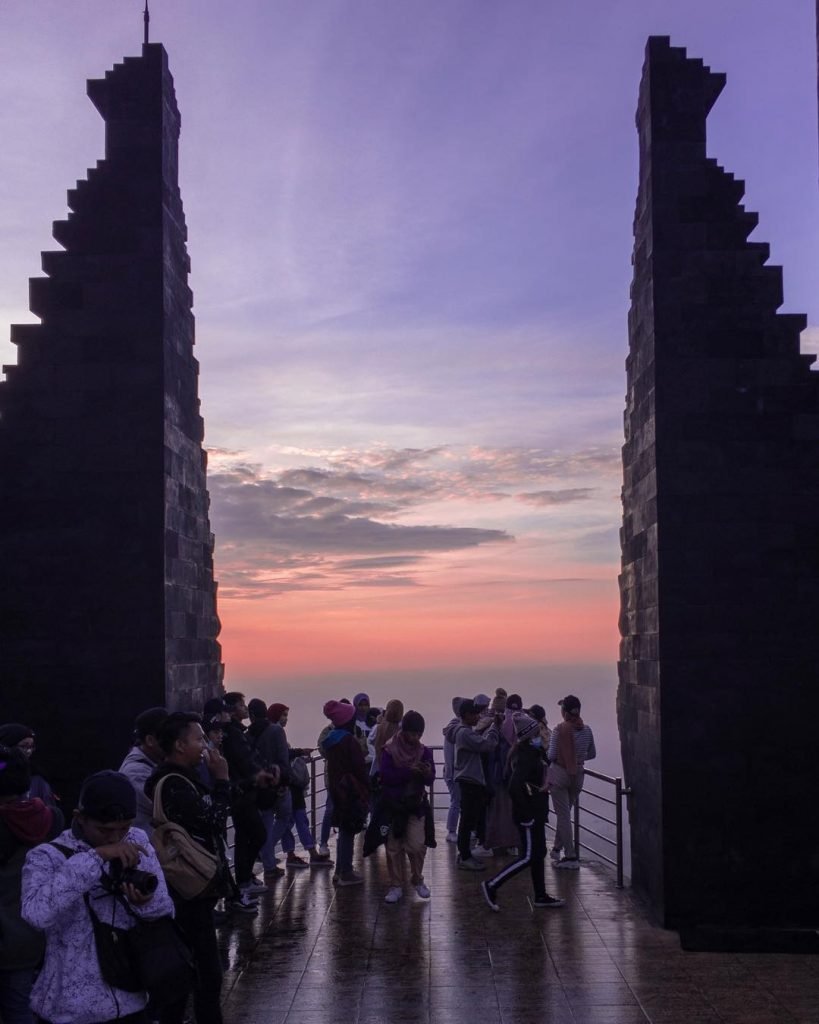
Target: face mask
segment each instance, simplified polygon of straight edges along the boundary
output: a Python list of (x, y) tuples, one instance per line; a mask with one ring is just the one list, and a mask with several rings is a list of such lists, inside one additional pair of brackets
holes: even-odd
[(531, 744), (533, 747), (540, 748), (542, 747), (542, 737), (539, 736), (531, 740)]

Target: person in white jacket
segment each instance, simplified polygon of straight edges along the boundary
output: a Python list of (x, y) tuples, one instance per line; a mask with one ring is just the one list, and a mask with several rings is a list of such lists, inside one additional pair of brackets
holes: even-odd
[(133, 919), (100, 881), (105, 874), (110, 876), (113, 862), (153, 874), (157, 879), (156, 891), (145, 895), (130, 884), (123, 885), (123, 894), (135, 914), (149, 919), (173, 914), (173, 905), (158, 861), (146, 833), (131, 826), (136, 813), (135, 791), (127, 778), (118, 772), (104, 771), (85, 779), (71, 827), (52, 840), (29, 851), (23, 868), (21, 900), (23, 919), (45, 933), (46, 949), (42, 969), (32, 990), (31, 1007), (42, 1021), (57, 1024), (144, 1024), (147, 993), (122, 991), (107, 984), (101, 974), (88, 902), (99, 918), (125, 930), (133, 926)]

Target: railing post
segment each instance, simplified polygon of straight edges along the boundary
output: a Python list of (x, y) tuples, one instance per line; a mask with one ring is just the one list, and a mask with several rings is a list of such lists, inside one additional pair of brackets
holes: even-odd
[(618, 888), (623, 888), (624, 884), (624, 860), (623, 837), (623, 790), (621, 777), (616, 777), (615, 782), (615, 799), (616, 805), (615, 812), (616, 838), (617, 880), (616, 884)]
[(579, 798), (580, 794), (578, 793), (575, 801), (574, 810), (574, 820), (573, 825), (575, 854), (579, 859), (580, 853), (580, 800)]
[(311, 815), (311, 831), (314, 843), (316, 843), (317, 835), (317, 830), (316, 826), (317, 816), (316, 787), (316, 759), (311, 756), (310, 763), (311, 793), (310, 797)]

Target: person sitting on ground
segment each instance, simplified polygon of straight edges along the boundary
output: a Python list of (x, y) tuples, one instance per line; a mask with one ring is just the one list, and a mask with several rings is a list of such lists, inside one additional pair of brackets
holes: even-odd
[(31, 782), (29, 792), (29, 797), (38, 798), (49, 807), (56, 808), (59, 804), (59, 798), (53, 791), (51, 786), (40, 770), (36, 757), (36, 737), (34, 731), (26, 725), (19, 723), (7, 723), (0, 726), (0, 745), (21, 750), (28, 760), (31, 774)]
[(35, 846), (56, 836), (63, 829), (63, 817), (60, 809), (47, 807), (40, 798), (26, 796), (30, 787), (29, 760), (21, 749), (0, 746), (0, 1018), (7, 1024), (34, 1024), (34, 1017), (29, 1006), (31, 989), (44, 953), (45, 944), (43, 934), (22, 920), (21, 913), (21, 880), (23, 864), (28, 851)]
[[(22, 878), (22, 918), (45, 934), (46, 949), (42, 969), (32, 989), (31, 1006), (41, 1020), (66, 1024), (106, 1024), (115, 1020), (132, 1024), (146, 1024), (147, 994), (114, 988), (103, 979), (91, 915), (122, 930), (134, 927), (133, 915), (152, 919), (173, 914), (173, 905), (157, 858), (145, 832), (132, 826), (136, 813), (136, 796), (130, 781), (120, 773), (104, 770), (85, 779), (71, 825), (52, 842), (44, 843), (27, 852)], [(156, 889), (149, 894), (128, 883), (115, 884), (120, 871), (134, 867), (155, 877)], [(119, 902), (111, 888), (120, 888), (130, 913)]]
[(533, 892), (532, 907), (547, 908), (563, 906), (565, 901), (547, 894), (545, 887), (544, 865), (546, 854), (545, 826), (546, 818), (545, 772), (540, 750), (541, 740), (537, 721), (521, 712), (515, 712), (513, 720), (516, 740), (511, 752), (512, 773), (509, 784), (513, 813), (519, 832), (517, 859), (490, 878), (482, 883), (481, 888), (485, 900), (492, 910), (498, 911), (497, 892), (503, 885), (528, 867), (531, 873)]
[[(181, 826), (193, 840), (219, 860), (218, 875), (200, 896), (188, 899), (171, 889), (177, 923), (194, 956), (197, 978), (192, 1000), (197, 1024), (222, 1024), (220, 998), (222, 982), (222, 969), (213, 920), (213, 910), (218, 899), (233, 893), (233, 901), (243, 913), (247, 910), (233, 887), (226, 856), (224, 837), (230, 805), (229, 769), (226, 760), (217, 750), (208, 748), (199, 715), (188, 712), (173, 712), (159, 725), (158, 738), (165, 757), (145, 785), (146, 795), (153, 801), (159, 800), (157, 818), (164, 818)], [(183, 995), (176, 1001), (163, 1008), (160, 1016), (161, 1024), (183, 1024), (187, 995)], [(214, 788), (210, 792), (201, 782), (197, 769), (204, 760), (214, 780)]]
[(483, 843), (487, 794), (486, 778), (482, 756), (490, 753), (498, 745), (501, 716), (497, 715), (482, 733), (475, 729), (479, 718), (479, 712), (472, 700), (466, 699), (459, 705), (459, 722), (448, 729), (447, 737), (455, 747), (454, 778), (459, 788), (461, 803), (458, 831), (458, 867), (464, 870), (485, 870), (485, 865), (473, 856), (470, 844), (472, 831), (476, 832), (479, 845)]
[(548, 756), (547, 784), (556, 818), (556, 827), (554, 845), (551, 856), (555, 868), (575, 870), (579, 868), (579, 857), (574, 844), (574, 837), (571, 822), (571, 811), (583, 787), (585, 762), (594, 758), (596, 753), (592, 731), (580, 718), (581, 702), (576, 696), (570, 695), (557, 702), (561, 708), (563, 720), (552, 732)]
[(361, 884), (364, 878), (353, 870), (353, 851), (355, 834), (363, 830), (369, 810), (369, 773), (363, 753), (355, 735), (355, 710), (352, 705), (332, 700), (324, 705), (323, 712), (334, 726), (323, 743), (326, 759), (327, 790), (333, 802), (332, 823), (338, 830), (335, 880), (340, 887)]
[(382, 752), (381, 763), (381, 801), (389, 814), (389, 833), (387, 839), (387, 863), (390, 886), (385, 898), (386, 903), (397, 903), (403, 896), (406, 874), (406, 859), (410, 866), (410, 881), (420, 898), (428, 899), (431, 893), (424, 881), (423, 870), (426, 851), (426, 823), (429, 812), (427, 789), (436, 777), (432, 750), (421, 743), (425, 725), (424, 719), (418, 712), (410, 710), (403, 716), (400, 729), (387, 743)]
[(153, 830), (152, 819), (153, 810), (151, 800), (145, 795), (145, 784), (164, 756), (156, 735), (159, 727), (168, 715), (167, 709), (163, 707), (155, 707), (142, 712), (137, 717), (135, 723), (135, 743), (118, 770), (130, 780), (136, 793), (137, 809), (134, 826), (142, 829), (150, 836)]

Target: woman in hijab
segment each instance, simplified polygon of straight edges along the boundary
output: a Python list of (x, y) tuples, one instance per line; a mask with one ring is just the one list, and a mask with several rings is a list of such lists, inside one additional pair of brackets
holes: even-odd
[(403, 896), (406, 873), (406, 859), (410, 865), (410, 880), (420, 898), (429, 899), (430, 891), (424, 882), (423, 871), (426, 849), (427, 787), (432, 785), (435, 775), (432, 751), (420, 742), (426, 725), (419, 712), (409, 711), (402, 718), (400, 728), (384, 747), (381, 754), (382, 797), (389, 811), (390, 826), (387, 841), (387, 863), (390, 887), (385, 898), (386, 903), (398, 903)]

